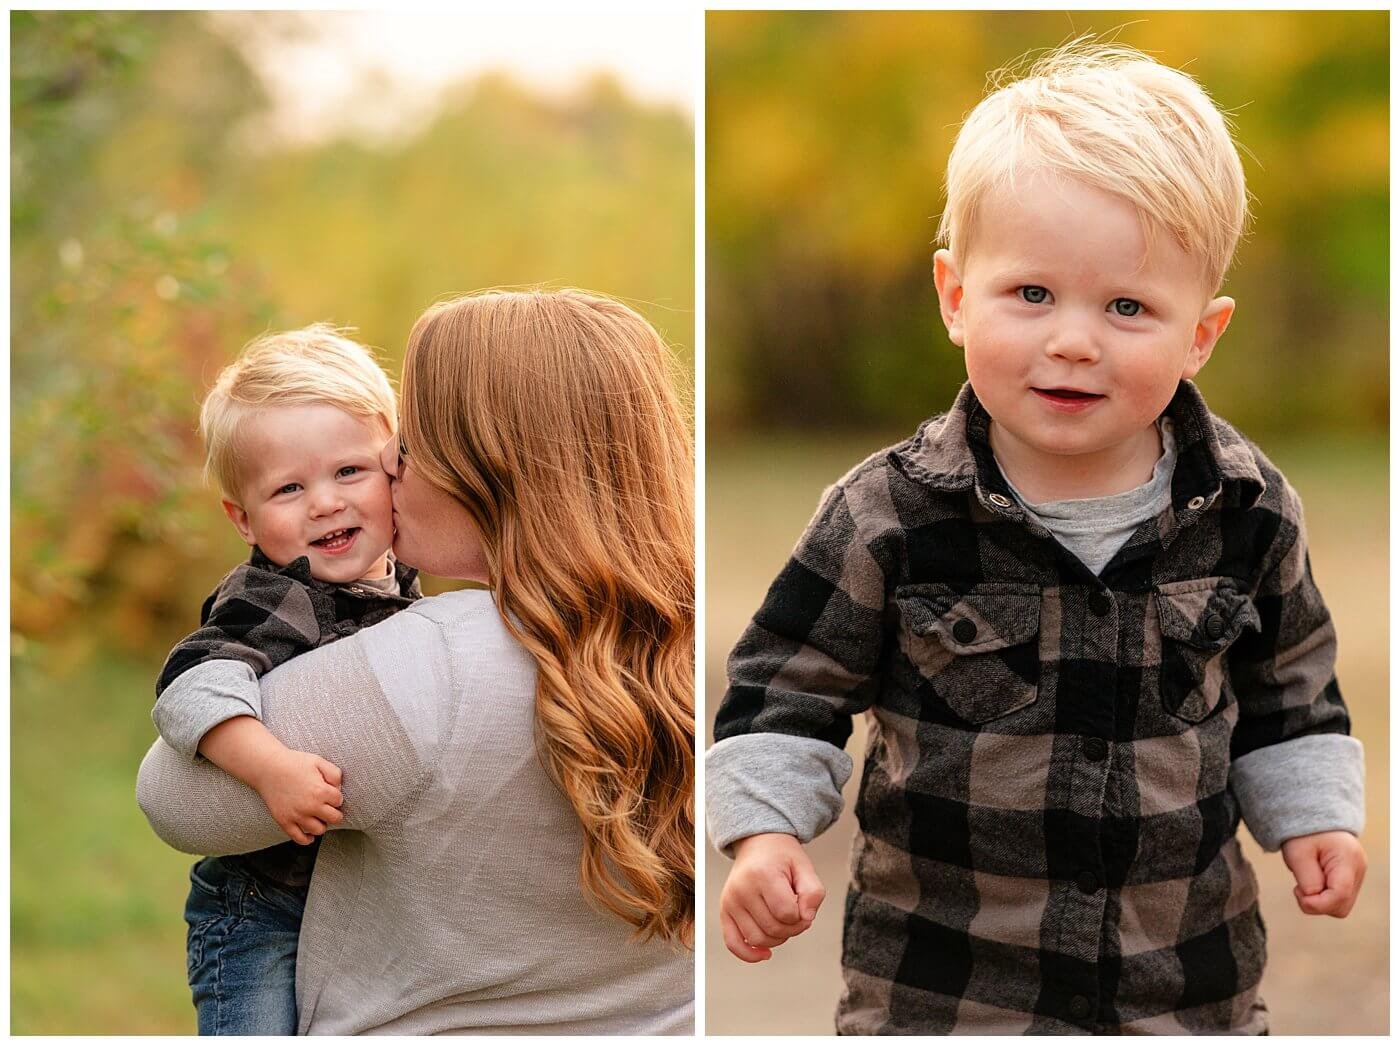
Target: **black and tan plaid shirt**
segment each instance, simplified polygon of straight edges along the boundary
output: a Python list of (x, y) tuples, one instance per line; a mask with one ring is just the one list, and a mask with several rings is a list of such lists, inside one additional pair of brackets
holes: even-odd
[[(394, 562), (395, 591), (390, 594), (360, 583), (335, 584), (312, 577), (309, 559), (303, 556), (280, 568), (255, 545), (248, 561), (237, 566), (222, 579), (200, 609), (201, 627), (180, 641), (169, 654), (155, 686), (158, 698), (185, 672), (210, 661), (243, 661), (258, 678), (293, 658), (387, 619), (422, 596), (417, 569)], [(225, 863), (263, 881), (300, 894), (308, 887), (320, 838), (303, 847), (290, 841), (253, 853), (224, 858)]]
[[(851, 734), (853, 714), (868, 713), (869, 731), (842, 951), (846, 988), (836, 1016), (840, 1033), (1262, 1032), (1268, 1025), (1257, 991), (1266, 955), (1255, 880), (1235, 837), (1242, 809), (1230, 772), (1256, 752), (1342, 740), (1350, 725), (1333, 673), (1335, 638), (1328, 612), (1311, 578), (1298, 496), (1260, 451), (1208, 410), (1194, 385), (1183, 381), (1168, 408), (1179, 446), (1169, 509), (1141, 526), (1096, 577), (1018, 505), (991, 454), (988, 415), (966, 385), (949, 413), (925, 423), (912, 439), (868, 459), (831, 489), (735, 650), (709, 762), (711, 839), (721, 847), (755, 830), (788, 831), (805, 839), (829, 824), (836, 810), (810, 824), (812, 796), (785, 797), (762, 780), (766, 768), (837, 797), (844, 775), (824, 772)], [(1310, 830), (1352, 827), (1323, 816)]]
[(320, 580), (311, 575), (309, 559), (303, 556), (280, 568), (255, 545), (248, 561), (237, 566), (222, 579), (201, 607), (201, 627), (178, 643), (168, 656), (156, 684), (157, 697), (180, 675), (199, 664), (214, 660), (236, 660), (249, 664), (258, 678), (294, 657), (390, 617), (421, 596), (417, 569), (393, 562), (397, 592), (388, 594), (358, 583), (337, 584)]

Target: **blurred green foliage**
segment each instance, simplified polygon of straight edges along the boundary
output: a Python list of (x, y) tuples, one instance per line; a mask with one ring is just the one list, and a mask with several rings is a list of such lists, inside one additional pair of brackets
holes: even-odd
[[(116, 643), (129, 650), (153, 653), (193, 626), (200, 601), (220, 575), (246, 554), (199, 477), (197, 403), (216, 372), (262, 331), (323, 320), (355, 327), (396, 378), (406, 332), (423, 308), (444, 296), (500, 285), (582, 286), (623, 297), (647, 316), (676, 349), (678, 380), (688, 391), (693, 367), (693, 129), (685, 113), (638, 103), (603, 77), (563, 99), (546, 99), (498, 74), (457, 86), (425, 130), (387, 146), (342, 139), (296, 148), (256, 138), (257, 117), (271, 102), (228, 34), (241, 23), (213, 22), (199, 12), (12, 12), (12, 230), (12, 621), (21, 658), (26, 640)], [(258, 31), (306, 32), (316, 17), (262, 12)]]
[(1254, 223), (1223, 289), (1238, 301), (1237, 318), (1199, 382), (1215, 409), (1250, 433), (1384, 430), (1388, 420), (1388, 11), (932, 12), (729, 12), (707, 14), (706, 136), (707, 414), (711, 439), (752, 428), (889, 427), (909, 431), (919, 419), (946, 407), (964, 376), (961, 358), (942, 329), (930, 273), (944, 168), (961, 119), (983, 97), (989, 73), (1089, 30), (1142, 50), (1195, 76), (1234, 121), (1253, 201)]
[[(196, 418), (204, 388), (245, 343), (266, 330), (326, 321), (355, 327), (396, 378), (404, 340), (417, 314), (443, 296), (503, 285), (581, 286), (620, 296), (646, 315), (675, 349), (677, 379), (689, 401), (694, 362), (694, 151), (691, 121), (679, 110), (642, 104), (602, 77), (563, 99), (545, 98), (497, 74), (451, 90), (430, 125), (387, 146), (340, 138), (297, 148), (257, 137), (270, 100), (230, 36), (241, 23), (192, 12), (12, 12), (11, 17), (11, 537), (12, 1031), (31, 1034), (193, 1033), (194, 1019), (184, 975), (183, 900), (189, 859), (156, 841), (133, 801), (136, 765), (154, 734), (148, 715), (156, 673), (170, 643), (193, 628), (206, 592), (247, 553), (201, 480)], [(317, 16), (261, 12), (258, 32), (314, 32)]]
[(184, 926), (181, 913), (191, 859), (165, 847), (151, 833), (133, 799), (136, 768), (154, 733), (149, 720), (135, 704), (149, 692), (159, 661), (107, 655), (77, 665), (39, 644), (32, 645), (11, 676), (11, 919), (11, 1034), (194, 1034), (194, 1014), (185, 980)]

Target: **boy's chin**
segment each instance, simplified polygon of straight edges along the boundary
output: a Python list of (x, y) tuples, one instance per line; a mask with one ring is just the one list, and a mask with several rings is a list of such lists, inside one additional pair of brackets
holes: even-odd
[(331, 584), (345, 584), (363, 579), (370, 574), (377, 578), (383, 576), (383, 570), (375, 571), (374, 568), (377, 562), (382, 566), (382, 555), (368, 564), (358, 563), (318, 563), (314, 557), (311, 563), (311, 573), (314, 578)]

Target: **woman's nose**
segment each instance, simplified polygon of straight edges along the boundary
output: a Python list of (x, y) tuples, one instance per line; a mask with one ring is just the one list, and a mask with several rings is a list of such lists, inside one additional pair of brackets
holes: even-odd
[(398, 437), (391, 437), (384, 445), (380, 452), (379, 459), (381, 467), (389, 476), (391, 481), (397, 479), (399, 467), (398, 444)]

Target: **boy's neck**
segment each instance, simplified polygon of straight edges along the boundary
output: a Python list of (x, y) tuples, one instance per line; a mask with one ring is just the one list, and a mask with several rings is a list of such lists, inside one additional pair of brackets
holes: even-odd
[(386, 577), (391, 573), (392, 569), (389, 559), (388, 551), (366, 570), (359, 580), (371, 581), (380, 580)]
[(1097, 452), (1077, 455), (1055, 455), (1036, 450), (1010, 434), (993, 421), (990, 427), (990, 441), (995, 458), (1005, 477), (1027, 501), (1033, 504), (1051, 501), (1104, 497), (1134, 489), (1149, 481), (1163, 450), (1159, 431), (1155, 423), (1143, 430), (1139, 437)]

